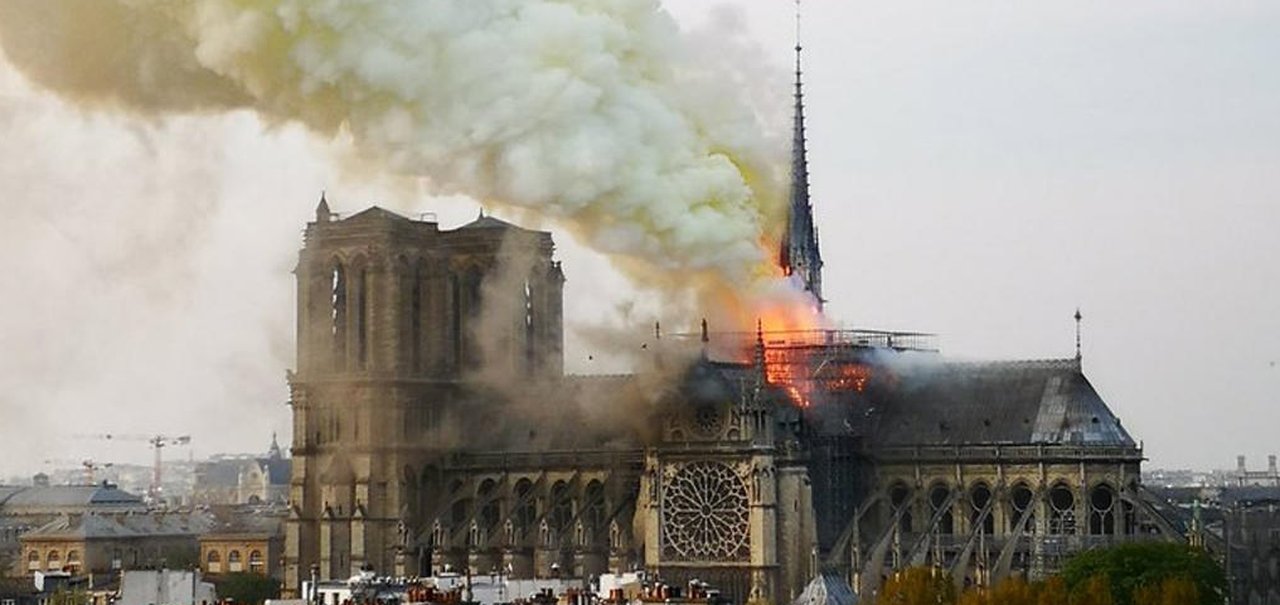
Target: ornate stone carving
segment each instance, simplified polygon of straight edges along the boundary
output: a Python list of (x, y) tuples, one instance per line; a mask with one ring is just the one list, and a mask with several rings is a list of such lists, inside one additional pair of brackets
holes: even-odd
[(697, 561), (737, 561), (749, 558), (748, 494), (747, 485), (737, 470), (723, 462), (699, 461), (668, 469), (664, 474), (666, 479), (662, 496), (662, 522), (664, 557), (674, 560)]

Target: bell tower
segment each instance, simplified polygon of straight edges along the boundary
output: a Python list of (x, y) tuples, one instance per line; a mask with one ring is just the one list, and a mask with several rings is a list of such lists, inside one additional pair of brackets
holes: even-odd
[(444, 455), (442, 447), (450, 417), (465, 405), (470, 378), (489, 367), (506, 375), (551, 378), (562, 374), (562, 274), (549, 233), (525, 230), (488, 216), (453, 230), (441, 230), (434, 220), (414, 220), (374, 206), (347, 218), (333, 212), (322, 195), (313, 221), (307, 224), (297, 266), (297, 370), (288, 374), (294, 419), (290, 517), (286, 525), (285, 590), (296, 591), (315, 565), (321, 579), (348, 577), (367, 565), (383, 574), (416, 573), (421, 569), (414, 538), (422, 533), (432, 466)]

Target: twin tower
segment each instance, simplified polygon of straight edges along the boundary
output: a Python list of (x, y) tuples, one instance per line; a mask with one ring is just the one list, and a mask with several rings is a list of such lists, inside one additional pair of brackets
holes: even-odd
[(439, 430), (450, 402), (459, 399), (472, 372), (494, 372), (509, 379), (534, 381), (561, 376), (563, 369), (562, 294), (564, 277), (549, 233), (526, 230), (485, 215), (454, 230), (440, 230), (435, 220), (414, 220), (375, 207), (346, 218), (333, 214), (322, 196), (314, 222), (308, 223), (297, 267), (297, 372), (289, 375), (293, 416), (293, 472), (290, 490), (291, 513), (286, 532), (286, 587), (296, 587), (314, 571), (322, 578), (344, 578), (366, 565), (385, 572), (398, 567), (419, 507), (415, 472), (444, 454), (426, 436)]

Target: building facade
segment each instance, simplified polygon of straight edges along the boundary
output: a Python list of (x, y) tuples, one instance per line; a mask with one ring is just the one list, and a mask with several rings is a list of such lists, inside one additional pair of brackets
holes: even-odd
[(93, 513), (63, 516), (23, 535), (21, 539), (22, 551), (19, 573), (29, 575), (39, 572), (67, 571), (72, 574), (105, 574), (130, 569), (195, 566), (198, 552), (197, 538), (209, 528), (208, 518), (200, 514), (151, 512), (147, 513)]
[[(286, 586), (294, 588), (313, 565), (323, 578), (346, 577), (366, 564), (383, 571), (403, 566), (406, 528), (422, 528), (423, 496), (440, 490), (439, 462), (450, 450), (434, 436), (458, 412), (463, 378), (483, 364), (489, 371), (535, 379), (562, 374), (561, 295), (563, 280), (548, 233), (527, 231), (487, 216), (456, 230), (442, 232), (434, 222), (412, 220), (375, 208), (339, 221), (322, 198), (315, 221), (309, 224), (296, 272), (298, 284), (298, 370), (289, 375), (294, 421), (290, 499), (293, 514), (287, 525)], [(483, 312), (491, 331), (481, 335), (473, 329)], [(499, 303), (482, 308), (482, 298)]]
[(95, 485), (50, 485), (45, 477), (38, 476), (32, 485), (0, 486), (0, 570), (0, 574), (12, 571), (21, 575), (27, 573), (27, 566), (18, 564), (22, 554), (22, 536), (65, 515), (80, 515), (94, 513), (143, 512), (148, 508), (141, 497), (121, 490), (117, 486), (105, 482)]
[[(298, 367), (289, 377), (294, 420), (290, 518), (286, 524), (284, 590), (293, 594), (312, 573), (321, 580), (350, 577), (365, 567), (403, 577), (449, 570), (523, 578), (578, 577), (643, 569), (668, 582), (709, 581), (735, 602), (785, 602), (810, 586), (829, 592), (845, 581), (867, 597), (897, 568), (927, 564), (948, 570), (959, 583), (988, 583), (1010, 574), (1044, 575), (1074, 551), (1123, 540), (1184, 538), (1140, 486), (1142, 451), (1081, 372), (1080, 359), (959, 365), (940, 357), (929, 335), (864, 331), (732, 334), (703, 333), (691, 339), (660, 334), (640, 344), (651, 367), (630, 376), (564, 376), (562, 365), (562, 273), (550, 236), (485, 216), (452, 231), (375, 208), (344, 218), (332, 213), (324, 197), (307, 228), (297, 267)], [(791, 201), (778, 256), (780, 270), (822, 306), (821, 263), (809, 195), (802, 97), (798, 68)]]

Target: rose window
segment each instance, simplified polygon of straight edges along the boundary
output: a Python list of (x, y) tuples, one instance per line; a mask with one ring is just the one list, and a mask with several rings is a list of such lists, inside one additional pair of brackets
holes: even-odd
[(705, 437), (717, 437), (723, 432), (724, 426), (724, 420), (720, 410), (713, 406), (705, 406), (697, 409), (694, 415), (694, 423), (698, 433)]
[(746, 485), (739, 475), (727, 464), (716, 462), (695, 462), (682, 467), (669, 478), (662, 497), (663, 524), (666, 556), (687, 560), (726, 561), (743, 559), (748, 556), (748, 498)]

